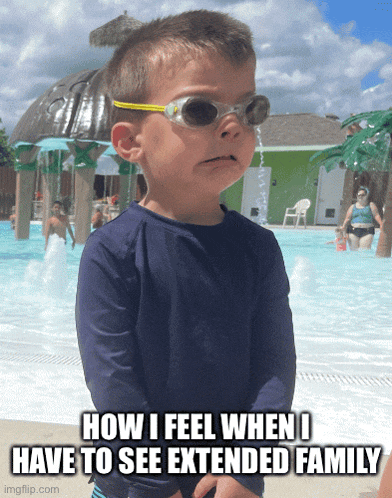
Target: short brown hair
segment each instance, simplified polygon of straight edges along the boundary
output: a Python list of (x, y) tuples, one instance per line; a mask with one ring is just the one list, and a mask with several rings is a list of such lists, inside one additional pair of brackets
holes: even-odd
[[(224, 13), (205, 10), (190, 11), (145, 23), (134, 31), (129, 37), (115, 52), (107, 67), (107, 81), (109, 93), (112, 100), (136, 103), (145, 103), (150, 96), (151, 90), (151, 75), (157, 68), (157, 63), (166, 63), (181, 55), (183, 61), (185, 55), (194, 57), (201, 53), (208, 53), (221, 56), (237, 67), (242, 65), (250, 59), (256, 59), (252, 41), (252, 35), (248, 26)], [(131, 111), (112, 107), (112, 123), (124, 120), (137, 119), (143, 115), (142, 111)]]

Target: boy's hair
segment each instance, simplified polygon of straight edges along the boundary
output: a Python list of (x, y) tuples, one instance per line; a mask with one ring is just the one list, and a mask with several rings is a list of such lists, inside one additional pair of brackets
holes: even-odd
[[(187, 60), (204, 54), (218, 55), (230, 62), (233, 66), (238, 67), (250, 59), (257, 60), (252, 43), (252, 35), (248, 26), (224, 13), (205, 10), (183, 12), (177, 15), (155, 20), (144, 24), (132, 32), (128, 39), (116, 50), (107, 67), (107, 83), (110, 96), (112, 100), (136, 103), (146, 103), (152, 92), (153, 77), (160, 73), (161, 65), (175, 62), (183, 64)], [(141, 111), (130, 111), (113, 107), (111, 114), (111, 122), (127, 121), (144, 118), (145, 114)]]

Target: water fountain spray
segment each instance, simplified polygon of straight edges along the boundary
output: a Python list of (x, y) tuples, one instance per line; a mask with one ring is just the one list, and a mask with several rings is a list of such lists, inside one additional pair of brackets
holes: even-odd
[(256, 144), (260, 149), (260, 160), (258, 176), (259, 196), (257, 197), (256, 204), (258, 211), (256, 222), (260, 225), (267, 225), (268, 199), (267, 195), (268, 191), (267, 178), (268, 178), (267, 173), (263, 165), (263, 155), (261, 150), (262, 146), (261, 130), (260, 127), (256, 127)]

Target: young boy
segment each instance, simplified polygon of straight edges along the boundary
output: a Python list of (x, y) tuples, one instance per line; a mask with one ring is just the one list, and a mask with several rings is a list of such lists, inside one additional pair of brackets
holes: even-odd
[(66, 241), (66, 231), (67, 229), (72, 240), (72, 250), (75, 245), (75, 238), (67, 215), (61, 213), (62, 207), (62, 203), (59, 201), (55, 201), (52, 208), (53, 216), (49, 218), (46, 224), (45, 231), (45, 251), (47, 248), (50, 235), (55, 234), (62, 238)]
[[(255, 146), (255, 127), (267, 118), (269, 107), (267, 98), (255, 95), (255, 55), (248, 27), (219, 12), (196, 11), (154, 21), (141, 27), (117, 50), (108, 66), (108, 84), (114, 104), (112, 144), (123, 159), (141, 164), (148, 186), (147, 195), (114, 220), (92, 234), (86, 243), (80, 267), (76, 314), (79, 343), (87, 384), (98, 412), (212, 413), (216, 423), (221, 412), (286, 412), (290, 410), (295, 379), (295, 356), (291, 314), (288, 302), (289, 287), (281, 253), (273, 233), (220, 205), (219, 194), (243, 175), (252, 160)], [(95, 495), (113, 498), (200, 498), (204, 496), (219, 498), (253, 498), (263, 495), (263, 477), (259, 474), (237, 475), (172, 475), (165, 472), (155, 475), (121, 475), (116, 469), (109, 475), (95, 475)], [(208, 446), (271, 446), (271, 441), (221, 441), (218, 434), (216, 441), (205, 441)], [(111, 447), (115, 455), (119, 446), (148, 445), (148, 441), (97, 442)], [(160, 440), (159, 445), (178, 445), (182, 442)]]
[(336, 245), (336, 249), (338, 252), (347, 250), (347, 246), (346, 241), (347, 243), (348, 236), (344, 234), (343, 230), (341, 228), (337, 227), (335, 231), (336, 238), (332, 241), (326, 242), (326, 244), (334, 244)]

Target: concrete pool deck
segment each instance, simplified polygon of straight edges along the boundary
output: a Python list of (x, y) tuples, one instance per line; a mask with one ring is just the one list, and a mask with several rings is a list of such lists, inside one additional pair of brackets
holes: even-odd
[[(10, 469), (10, 452), (12, 446), (72, 446), (76, 448), (87, 445), (80, 439), (79, 426), (58, 424), (4, 420), (0, 420), (0, 451), (2, 456), (0, 464), (0, 476), (2, 485), (0, 489), (0, 496), (5, 497), (29, 495), (40, 495), (46, 498), (90, 498), (93, 485), (88, 483), (89, 477), (80, 472), (80, 460), (76, 462), (77, 474), (72, 476), (62, 474), (49, 476), (25, 475), (12, 475)], [(378, 488), (383, 470), (388, 457), (384, 455), (379, 460), (379, 471), (377, 475), (368, 476), (316, 475), (309, 476), (305, 475), (298, 476), (291, 472), (284, 476), (276, 476), (266, 477), (266, 489), (263, 498), (376, 498)]]

